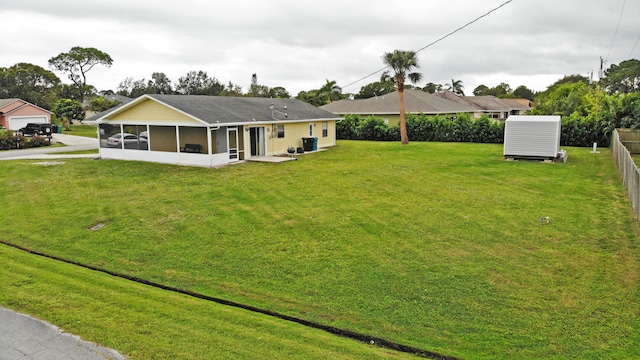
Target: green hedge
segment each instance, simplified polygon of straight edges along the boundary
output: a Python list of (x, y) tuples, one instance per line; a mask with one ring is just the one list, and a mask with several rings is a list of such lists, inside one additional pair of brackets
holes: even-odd
[(20, 135), (16, 135), (13, 131), (7, 130), (0, 130), (0, 150), (8, 150), (21, 148), (29, 148), (40, 147), (49, 145), (48, 140), (41, 136), (35, 136), (30, 138)]
[[(464, 113), (455, 115), (440, 115), (430, 116), (422, 114), (417, 115), (411, 114), (407, 115), (407, 130), (410, 141), (465, 142), (488, 143), (504, 143), (504, 122), (492, 120), (483, 115), (480, 119), (472, 119), (470, 114)], [(380, 118), (372, 116), (365, 118), (354, 114), (346, 115), (344, 120), (337, 123), (337, 138), (351, 140), (400, 141), (400, 131), (397, 125), (389, 126)], [(609, 146), (609, 135), (604, 124), (594, 119), (575, 115), (562, 118), (561, 145), (566, 146), (591, 147), (594, 141), (604, 147)]]

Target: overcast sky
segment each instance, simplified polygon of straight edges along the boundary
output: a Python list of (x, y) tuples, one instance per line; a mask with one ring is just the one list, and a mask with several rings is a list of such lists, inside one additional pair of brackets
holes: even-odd
[[(418, 50), (506, 2), (506, 0), (386, 0), (333, 0), (315, 1), (277, 0), (235, 0), (227, 1), (195, 0), (168, 1), (146, 0), (0, 0), (2, 31), (0, 38), (0, 67), (8, 67), (22, 61), (48, 68), (49, 59), (76, 46), (93, 47), (109, 54), (113, 60), (112, 68), (96, 67), (87, 74), (88, 82), (99, 90), (115, 90), (126, 77), (149, 80), (153, 72), (164, 72), (174, 83), (188, 72), (202, 70), (226, 84), (230, 81), (247, 90), (254, 72), (260, 85), (285, 87), (294, 97), (301, 90), (317, 89), (328, 80), (336, 80), (344, 92), (357, 93), (363, 85), (379, 80), (380, 72), (347, 87), (351, 83), (383, 68), (382, 55), (395, 49)], [(462, 79), (467, 96), (479, 85), (494, 86), (506, 81), (513, 89), (522, 84), (533, 90), (542, 90), (565, 75), (594, 73), (596, 80), (602, 55), (610, 65), (632, 58), (640, 58), (640, 0), (513, 0), (499, 9), (453, 35), (418, 53), (423, 86), (428, 82), (443, 84)], [(56, 73), (64, 83), (70, 83), (65, 74)]]

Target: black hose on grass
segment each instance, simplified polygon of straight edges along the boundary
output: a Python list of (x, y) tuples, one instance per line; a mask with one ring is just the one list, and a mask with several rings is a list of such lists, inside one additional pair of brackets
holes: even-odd
[(169, 291), (186, 295), (200, 299), (238, 308), (278, 318), (284, 320), (294, 322), (309, 327), (321, 330), (340, 336), (352, 339), (368, 344), (376, 345), (376, 346), (401, 352), (408, 353), (422, 357), (440, 360), (459, 360), (458, 358), (444, 355), (429, 351), (397, 343), (384, 339), (363, 334), (348, 330), (325, 325), (291, 316), (273, 311), (231, 301), (206, 295), (187, 290), (174, 287), (119, 273), (55, 256), (32, 250), (0, 239), (0, 243), (13, 248), (35, 255), (96, 271), (142, 284)]

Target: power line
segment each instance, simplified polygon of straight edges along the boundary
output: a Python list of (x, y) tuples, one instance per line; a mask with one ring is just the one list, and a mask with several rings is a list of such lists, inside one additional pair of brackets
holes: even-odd
[(626, 5), (626, 0), (623, 0), (623, 4), (622, 7), (618, 21), (617, 25), (612, 42), (610, 46), (610, 48), (606, 58), (608, 60), (615, 42), (620, 25), (624, 13), (625, 3)]
[(639, 34), (638, 38), (635, 43), (632, 49), (629, 54), (628, 59), (631, 59), (633, 53), (640, 40), (640, 36)]
[[(498, 10), (508, 4), (514, 0), (509, 0), (494, 8), (480, 16), (447, 34), (414, 52), (418, 53), (428, 48), (449, 37), (467, 27), (485, 17)], [(344, 86), (342, 88), (348, 87), (368, 78), (369, 77), (374, 75), (387, 69), (389, 67), (386, 66), (374, 72)]]

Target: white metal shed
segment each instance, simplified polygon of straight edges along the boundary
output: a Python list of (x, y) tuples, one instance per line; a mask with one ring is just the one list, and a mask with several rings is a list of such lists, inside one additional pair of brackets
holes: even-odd
[(513, 115), (508, 117), (505, 123), (504, 140), (504, 156), (508, 158), (554, 159), (560, 154), (561, 116), (537, 116)]

